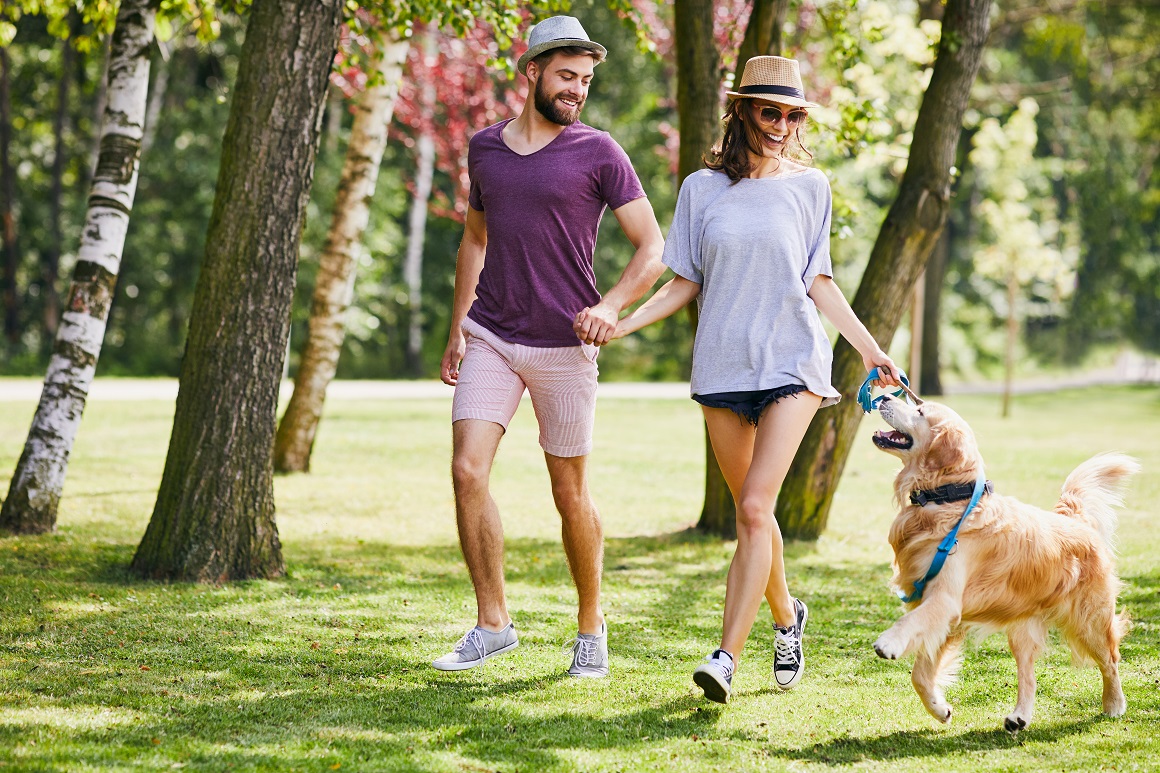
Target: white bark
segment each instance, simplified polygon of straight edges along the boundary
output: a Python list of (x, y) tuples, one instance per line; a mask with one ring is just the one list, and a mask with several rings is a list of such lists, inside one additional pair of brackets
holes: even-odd
[(308, 336), (296, 376), (293, 394), (278, 429), (275, 447), (275, 468), (280, 471), (303, 471), (308, 469), (310, 454), (329, 383), (333, 380), (345, 332), (344, 318), (351, 301), (362, 239), (369, 221), (369, 205), (374, 193), (389, 126), (410, 43), (391, 31), (384, 31), (376, 47), (374, 70), (378, 81), (364, 91), (357, 106), (328, 239), (322, 255), (313, 296)]
[[(408, 324), (407, 360), (412, 373), (417, 376), (422, 375), (422, 307), (421, 300), (423, 253), (425, 241), (425, 229), (433, 181), (435, 158), (435, 147), (434, 138), (427, 127), (432, 126), (436, 95), (435, 84), (429, 77), (422, 91), (422, 104), (424, 129), (417, 142), (417, 167), (415, 181), (415, 193), (409, 218), (409, 233), (404, 265), (404, 280), (408, 288), (409, 311)], [(436, 39), (437, 30), (432, 24), (425, 38), (425, 56), (433, 63), (438, 54)]]
[(103, 113), (98, 161), (91, 185), (86, 216), (76, 267), (38, 406), (25, 447), (0, 514), (0, 527), (29, 534), (53, 530), (72, 443), (75, 438), (101, 347), (135, 194), (149, 80), (149, 50), (154, 34), (155, 10), (148, 0), (122, 0), (110, 49), (105, 109)]
[(428, 207), (432, 188), (435, 156), (435, 145), (433, 137), (425, 133), (418, 138), (418, 162), (415, 182), (416, 189), (409, 218), (409, 235), (404, 267), (404, 279), (408, 288), (409, 306), (408, 359), (415, 375), (421, 375), (422, 325), (422, 315), (421, 296), (423, 255)]

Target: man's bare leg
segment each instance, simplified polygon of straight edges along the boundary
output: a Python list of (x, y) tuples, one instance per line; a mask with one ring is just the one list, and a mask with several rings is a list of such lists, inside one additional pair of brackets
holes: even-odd
[(578, 618), (579, 632), (583, 634), (600, 634), (604, 620), (600, 601), (600, 590), (603, 561), (603, 532), (599, 514), (590, 494), (587, 483), (587, 456), (560, 457), (545, 453), (555, 503), (562, 520), (562, 540), (572, 577), (577, 589), (579, 601)]
[(460, 545), (474, 586), (477, 602), (478, 626), (497, 632), (510, 623), (505, 596), (503, 562), (504, 545), (502, 524), (496, 504), (490, 493), (489, 478), (496, 452), (505, 430), (501, 425), (485, 420), (463, 419), (453, 423), (453, 446), (452, 471)]

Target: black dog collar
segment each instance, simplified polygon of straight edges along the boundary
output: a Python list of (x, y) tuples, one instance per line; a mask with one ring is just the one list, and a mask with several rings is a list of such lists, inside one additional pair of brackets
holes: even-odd
[[(911, 504), (921, 506), (928, 504), (943, 504), (972, 498), (975, 484), (971, 483), (948, 484), (929, 490), (912, 491), (909, 496)], [(989, 494), (993, 492), (993, 486), (991, 481), (986, 481), (984, 493)]]

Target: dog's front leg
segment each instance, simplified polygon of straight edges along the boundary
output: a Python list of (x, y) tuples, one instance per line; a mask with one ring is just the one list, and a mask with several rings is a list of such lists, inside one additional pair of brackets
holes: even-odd
[(1034, 670), (1034, 663), (1044, 646), (1046, 635), (1046, 627), (1041, 620), (1031, 619), (1014, 626), (1008, 630), (1009, 645), (1016, 660), (1018, 689), (1015, 710), (1004, 719), (1004, 727), (1008, 732), (1016, 733), (1028, 726), (1031, 720), (1037, 685)]
[(962, 609), (962, 593), (965, 582), (964, 557), (954, 556), (947, 563), (940, 574), (932, 580), (918, 606), (904, 614), (893, 626), (881, 635), (873, 645), (877, 654), (884, 659), (897, 659), (922, 647), (933, 658), (943, 645), (952, 627), (960, 622)]
[(947, 724), (951, 722), (952, 708), (945, 698), (942, 689), (945, 683), (949, 682), (957, 663), (964, 637), (964, 632), (960, 628), (953, 631), (936, 653), (932, 654), (923, 649), (918, 650), (912, 675), (912, 683), (928, 712), (940, 722)]

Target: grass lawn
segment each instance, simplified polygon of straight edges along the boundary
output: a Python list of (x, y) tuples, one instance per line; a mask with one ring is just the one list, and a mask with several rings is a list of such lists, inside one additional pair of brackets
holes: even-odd
[[(909, 683), (909, 663), (880, 661), (869, 646), (902, 610), (889, 589), (891, 484), (897, 461), (871, 447), (868, 433), (885, 425), (875, 416), (864, 421), (823, 540), (788, 547), (790, 589), (808, 601), (807, 674), (796, 690), (781, 694), (771, 681), (773, 631), (764, 610), (735, 681), (735, 701), (726, 708), (707, 703), (691, 682), (691, 671), (718, 642), (726, 569), (734, 546), (687, 531), (701, 504), (703, 440), (699, 414), (691, 401), (601, 400), (592, 466), (593, 488), (607, 528), (604, 604), (610, 625), (613, 679), (581, 682), (563, 676), (570, 656), (561, 650), (575, 633), (574, 601), (531, 411), (525, 402), (501, 448), (494, 491), (505, 519), (509, 602), (523, 642), (517, 651), (478, 670), (444, 675), (428, 667), (474, 622), (473, 595), (457, 548), (449, 476), (449, 401), (332, 402), (320, 432), (311, 474), (277, 479), (278, 522), (290, 575), (286, 579), (213, 587), (142, 582), (125, 571), (151, 512), (168, 442), (172, 405), (163, 401), (90, 404), (74, 451), (57, 534), (35, 538), (0, 538), (0, 768), (16, 770), (432, 770), (436, 771), (645, 770), (1157, 770), (1160, 748), (1160, 543), (1154, 523), (1160, 488), (1160, 389), (1118, 388), (1018, 397), (1010, 421), (998, 418), (998, 397), (962, 396), (948, 401), (973, 424), (998, 490), (1050, 507), (1067, 472), (1092, 453), (1116, 448), (1139, 458), (1145, 470), (1132, 484), (1119, 529), (1123, 604), (1136, 622), (1121, 651), (1128, 714), (1117, 720), (1101, 717), (1099, 672), (1073, 669), (1057, 637), (1038, 667), (1039, 694), (1033, 726), (1014, 738), (1000, 728), (1015, 699), (1015, 666), (1000, 635), (970, 648), (958, 683), (949, 690), (955, 723), (944, 728), (926, 714)], [(0, 402), (0, 494), (5, 493), (35, 406), (31, 402)]]

